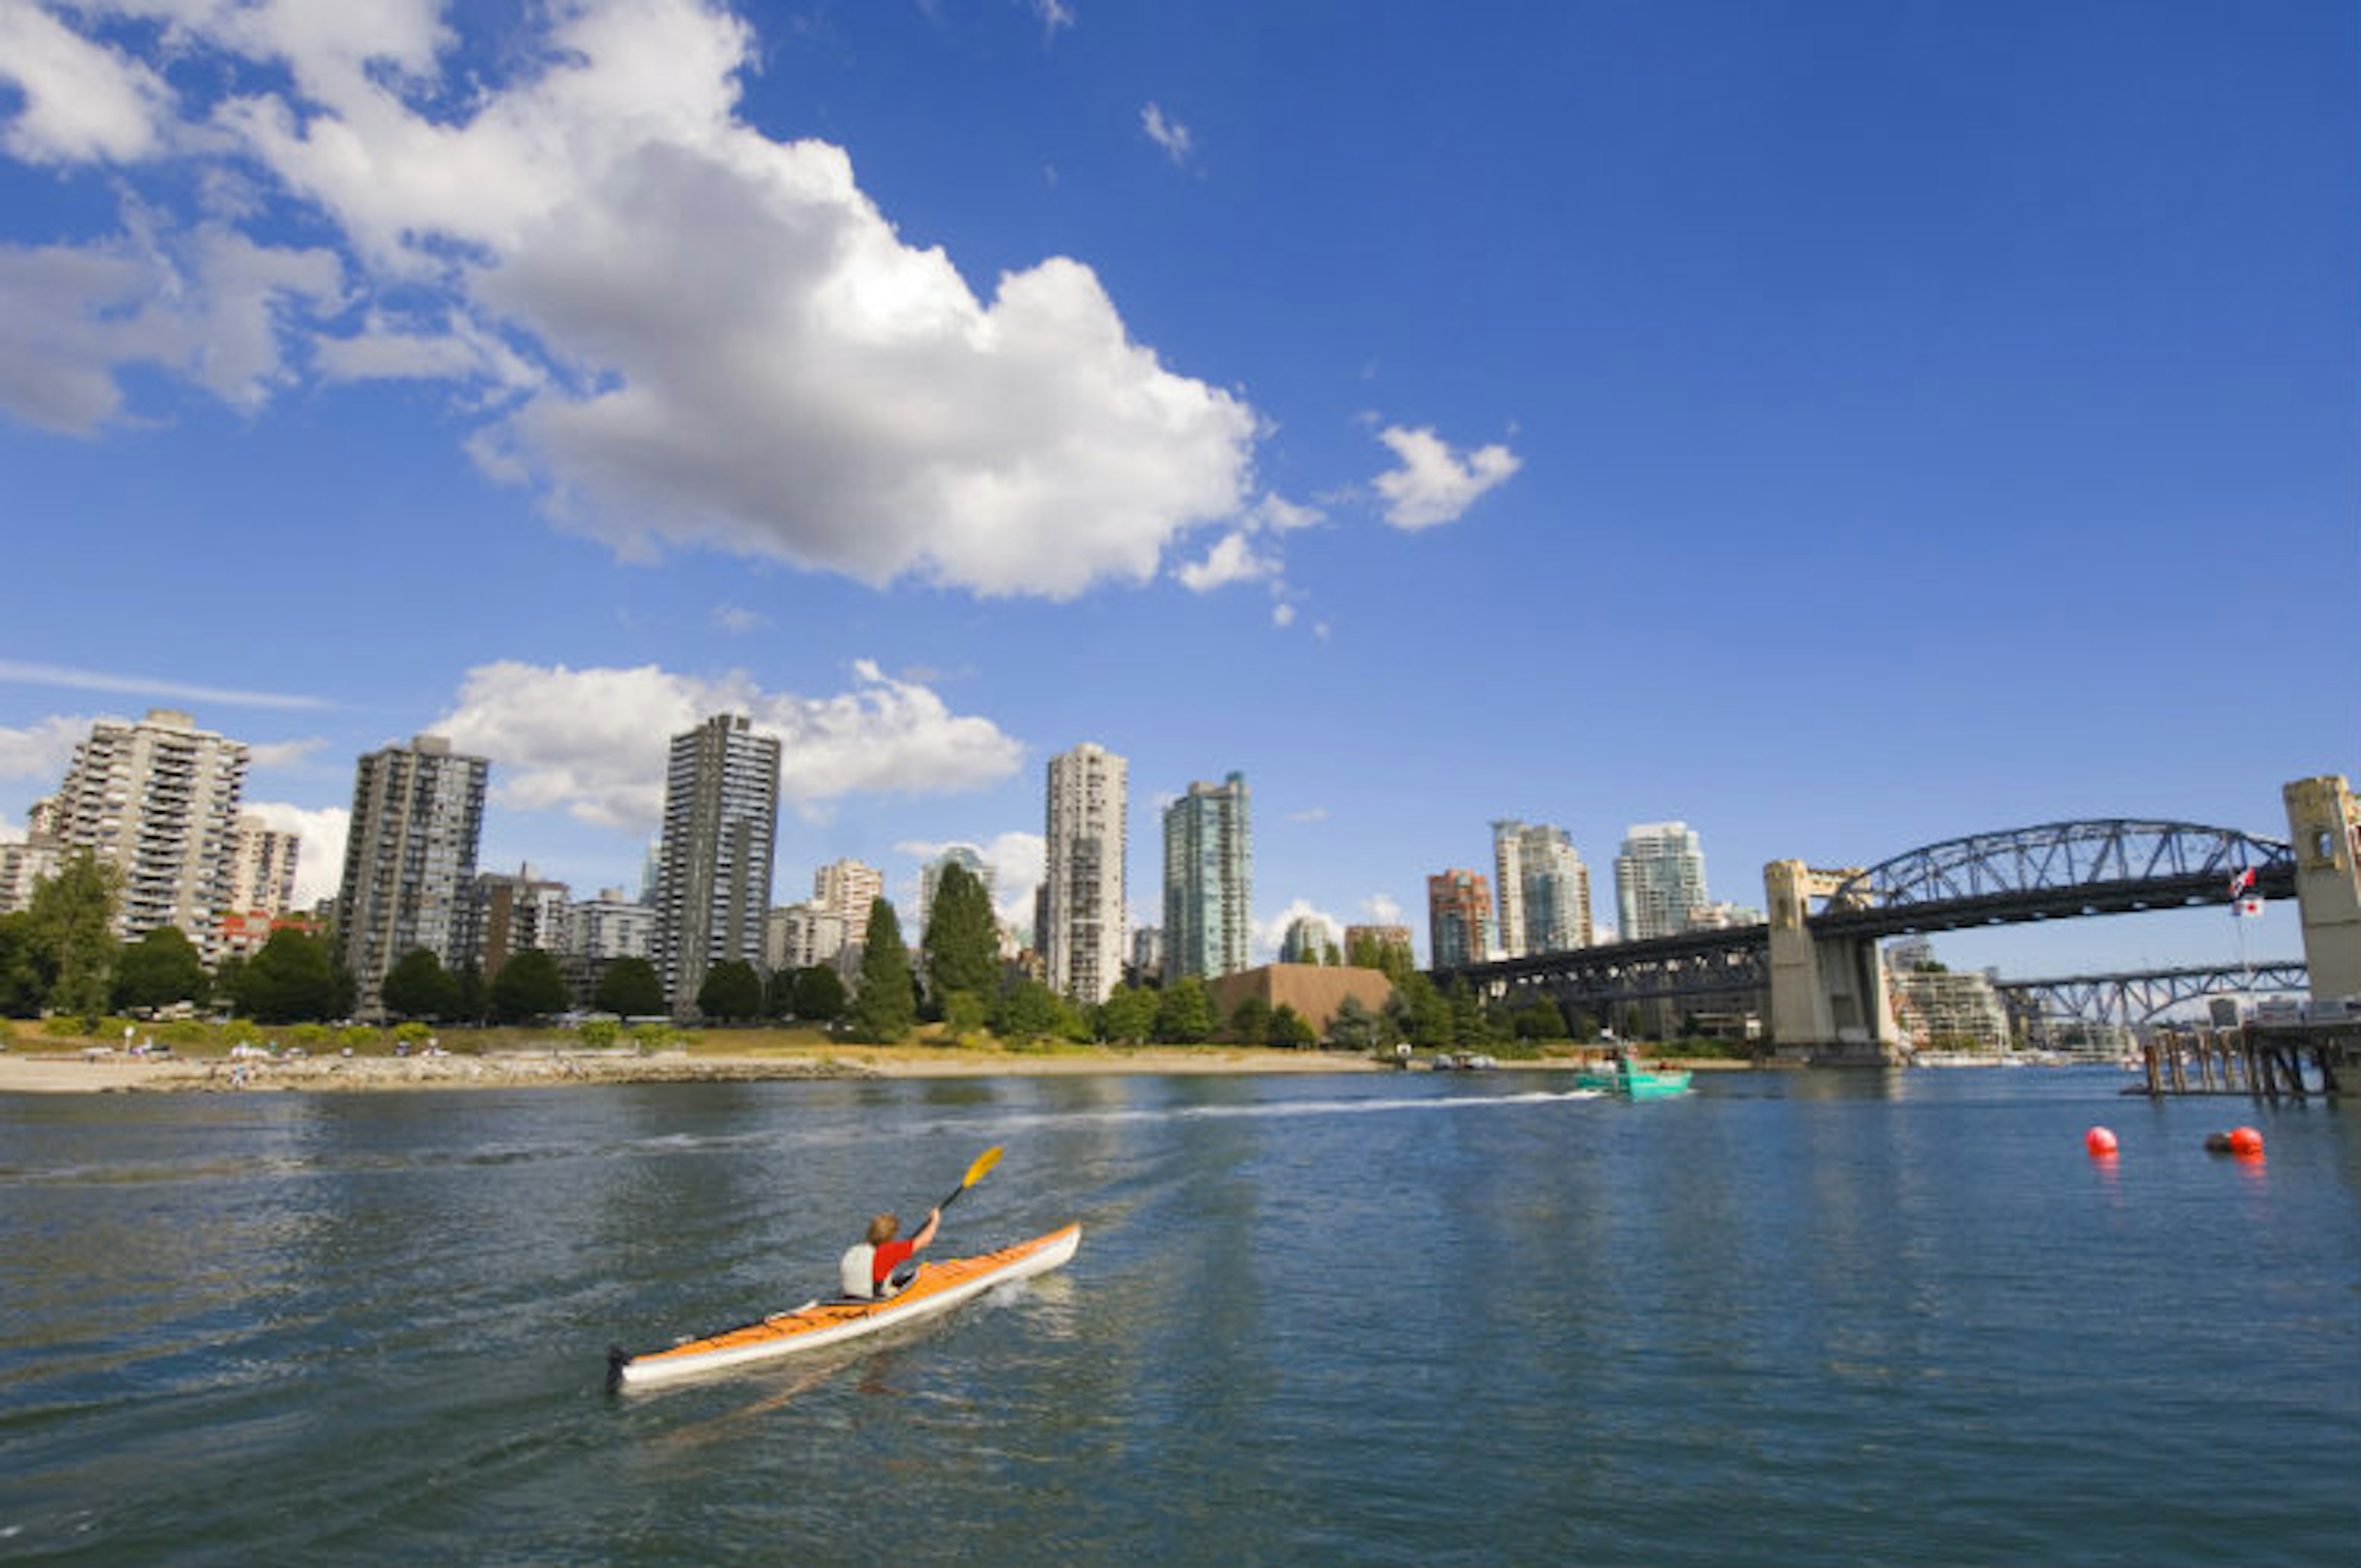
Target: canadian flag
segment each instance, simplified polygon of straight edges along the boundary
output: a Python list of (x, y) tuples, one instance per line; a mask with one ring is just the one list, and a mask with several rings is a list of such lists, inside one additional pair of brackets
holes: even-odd
[(2253, 868), (2248, 867), (2240, 870), (2232, 876), (2227, 892), (2228, 896), (2235, 899), (2244, 891), (2254, 886), (2256, 874)]
[(2265, 901), (2257, 897), (2249, 897), (2237, 901), (2236, 914), (2241, 917), (2258, 916), (2263, 914)]

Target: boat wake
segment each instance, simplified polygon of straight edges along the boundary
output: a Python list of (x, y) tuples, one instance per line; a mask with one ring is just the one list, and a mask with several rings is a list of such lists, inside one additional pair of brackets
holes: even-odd
[(1287, 1101), (1232, 1105), (1188, 1105), (1145, 1108), (1070, 1109), (994, 1119), (994, 1127), (1071, 1126), (1078, 1124), (1134, 1124), (1181, 1121), (1281, 1118), (1330, 1115), (1472, 1113), (1550, 1105), (1604, 1098), (1602, 1091), (1579, 1089), (1556, 1091), (1533, 1091), (1497, 1095), (1457, 1095), (1419, 1099), (1367, 1098)]

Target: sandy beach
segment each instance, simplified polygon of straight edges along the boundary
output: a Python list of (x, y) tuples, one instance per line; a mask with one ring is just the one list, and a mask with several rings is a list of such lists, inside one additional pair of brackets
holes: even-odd
[(803, 1051), (742, 1055), (673, 1050), (641, 1055), (554, 1049), (404, 1057), (375, 1055), (231, 1058), (214, 1055), (159, 1059), (101, 1048), (0, 1051), (0, 1093), (335, 1091), (555, 1086), (609, 1082), (743, 1081), (822, 1078), (950, 1078), (1027, 1075), (1369, 1072), (1387, 1069), (1368, 1058), (1334, 1052), (1254, 1049), (1224, 1046), (1071, 1048), (1028, 1051), (917, 1046), (890, 1047), (840, 1045)]

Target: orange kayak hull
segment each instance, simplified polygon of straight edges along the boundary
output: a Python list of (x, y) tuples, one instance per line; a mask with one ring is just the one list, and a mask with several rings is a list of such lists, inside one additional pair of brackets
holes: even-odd
[(990, 1253), (961, 1258), (922, 1262), (910, 1285), (884, 1300), (819, 1300), (725, 1331), (636, 1355), (609, 1352), (609, 1387), (638, 1387), (700, 1376), (821, 1348), (943, 1312), (992, 1288), (1060, 1266), (1073, 1256), (1081, 1239), (1081, 1225), (1071, 1223), (1055, 1232)]

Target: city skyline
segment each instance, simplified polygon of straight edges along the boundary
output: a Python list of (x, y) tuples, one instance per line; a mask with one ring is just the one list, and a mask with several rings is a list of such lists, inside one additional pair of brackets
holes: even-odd
[[(2361, 771), (2352, 430), (2361, 427), (2361, 171), (2351, 8), (2300, 0), (2260, 22), (2192, 3), (2060, 12), (1544, 8), (1473, 29), (1415, 5), (1178, 15), (1077, 5), (872, 6), (786, 18), (655, 0), (548, 11), (391, 4), (314, 18), (264, 5), (155, 22), (142, 9), (18, 5), (0, 73), (0, 447), (13, 595), (0, 645), (0, 838), (19, 838), (93, 723), (169, 707), (249, 747), (245, 809), (302, 838), (307, 904), (347, 830), (354, 760), (421, 733), (491, 762), (483, 863), (540, 866), (577, 890), (632, 886), (660, 825), (665, 737), (731, 710), (783, 740), (775, 903), (822, 863), (864, 860), (907, 911), (923, 865), (953, 842), (980, 848), (1006, 916), (1038, 878), (1046, 761), (1088, 738), (1127, 759), (1138, 821), (1230, 766), (1255, 780), (1257, 955), (1301, 915), (1418, 931), (1427, 876), (1490, 864), (1489, 822), (1557, 824), (1599, 879), (1630, 826), (1678, 817), (1702, 835), (1720, 899), (1755, 905), (1764, 863), (1866, 864), (1962, 835), (2103, 816), (2197, 821), (2281, 838), (2284, 782)], [(2221, 910), (1944, 938), (1946, 961), (2029, 973), (2233, 959), (2241, 936)], [(2294, 922), (2268, 916), (2242, 934), (2255, 959), (2295, 952)], [(1126, 918), (1156, 924), (1156, 885), (1133, 866)]]

